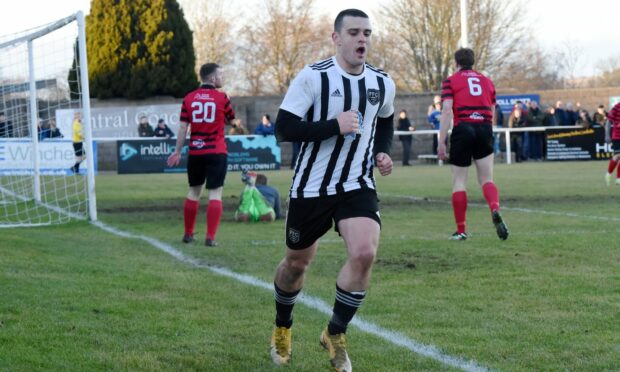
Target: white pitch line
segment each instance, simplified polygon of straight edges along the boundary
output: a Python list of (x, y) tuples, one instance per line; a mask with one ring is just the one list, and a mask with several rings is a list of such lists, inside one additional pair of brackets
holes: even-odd
[[(43, 207), (74, 219), (82, 220), (86, 220), (86, 217), (82, 215), (62, 209), (61, 207), (38, 201), (36, 204)], [(33, 227), (50, 225), (50, 223), (19, 223), (15, 224), (4, 224), (0, 225), (0, 228), (30, 227)], [(0, 186), (0, 193), (4, 194), (9, 195), (24, 202), (28, 202), (32, 200), (32, 199), (16, 193), (10, 190)], [(10, 204), (7, 201), (6, 204)]]
[[(364, 332), (380, 338), (395, 345), (403, 347), (415, 353), (435, 360), (446, 365), (466, 371), (478, 372), (491, 371), (487, 368), (479, 365), (474, 360), (466, 360), (443, 353), (437, 346), (420, 343), (400, 333), (385, 329), (356, 315), (351, 324)], [(247, 274), (237, 273), (227, 268), (212, 265), (206, 262), (187, 255), (169, 245), (154, 238), (143, 235), (139, 235), (123, 231), (99, 221), (92, 222), (92, 224), (107, 232), (123, 238), (139, 239), (145, 241), (154, 247), (170, 255), (180, 261), (194, 267), (207, 269), (212, 272), (252, 286), (261, 288), (273, 292), (273, 285)], [(328, 304), (319, 298), (302, 293), (298, 298), (299, 302), (312, 309), (328, 315), (332, 315), (332, 309)]]
[[(620, 221), (619, 217), (596, 216), (588, 215), (583, 215), (571, 212), (561, 212), (541, 210), (527, 208), (509, 207), (502, 205), (501, 208), (502, 210), (522, 212), (524, 213), (541, 214), (553, 215), (565, 217), (575, 217), (579, 218), (599, 220), (616, 222)], [(393, 194), (382, 194), (385, 196), (407, 199), (415, 201), (432, 203), (443, 204), (451, 204), (451, 202), (442, 200), (438, 200), (422, 197)], [(487, 204), (477, 203), (468, 203), (468, 206), (482, 207), (487, 208)]]

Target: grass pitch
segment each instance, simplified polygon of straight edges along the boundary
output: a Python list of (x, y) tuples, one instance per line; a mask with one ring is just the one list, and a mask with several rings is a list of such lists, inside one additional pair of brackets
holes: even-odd
[[(620, 365), (620, 245), (617, 234), (620, 187), (606, 187), (603, 182), (604, 162), (497, 164), (495, 174), (505, 219), (512, 234), (504, 243), (497, 238), (472, 167), (469, 185), (468, 229), (472, 237), (463, 243), (446, 240), (454, 230), (450, 199), (450, 167), (430, 166), (397, 168), (390, 177), (377, 177), (383, 226), (379, 251), (368, 296), (358, 314), (362, 318), (424, 344), (437, 346), (441, 352), (495, 370), (617, 370)], [(177, 370), (262, 371), (275, 370), (267, 353), (275, 309), (272, 293), (176, 260), (143, 240), (118, 237), (83, 221), (59, 226), (0, 230), (0, 370)], [(183, 198), (187, 190), (185, 175), (101, 175), (97, 177), (98, 218), (107, 225), (137, 235), (154, 238), (205, 264), (221, 266), (271, 284), (274, 271), (284, 252), (284, 223), (237, 224), (232, 219), (242, 187), (238, 173), (229, 173), (224, 192), (224, 214), (218, 237), (221, 246), (207, 249), (202, 243), (205, 227), (203, 202), (197, 224), (197, 242), (188, 246), (181, 243)], [(455, 370), (439, 361), (425, 357), (353, 327), (349, 329), (349, 353), (356, 371)], [(299, 303), (295, 310), (292, 371), (328, 370), (329, 363), (317, 340), (329, 317)], [(332, 305), (336, 275), (345, 258), (343, 243), (333, 231), (326, 235), (307, 276), (304, 292)], [(268, 172), (270, 182), (285, 195), (290, 183), (291, 171)]]

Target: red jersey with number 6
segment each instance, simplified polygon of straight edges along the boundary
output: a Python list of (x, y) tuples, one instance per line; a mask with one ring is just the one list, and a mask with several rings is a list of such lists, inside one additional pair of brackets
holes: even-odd
[(189, 123), (190, 129), (189, 155), (220, 154), (227, 154), (224, 131), (227, 119), (229, 121), (235, 119), (235, 114), (232, 108), (230, 100), (226, 94), (217, 90), (214, 86), (208, 85), (204, 85), (186, 95), (183, 101), (180, 117), (180, 121)]
[(442, 101), (453, 99), (454, 127), (461, 123), (492, 124), (494, 106), (496, 102), (496, 93), (494, 85), (490, 79), (474, 70), (462, 69), (449, 77), (442, 83)]

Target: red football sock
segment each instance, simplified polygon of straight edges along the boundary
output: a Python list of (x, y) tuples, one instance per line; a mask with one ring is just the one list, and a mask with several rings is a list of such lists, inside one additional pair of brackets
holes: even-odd
[(209, 200), (207, 211), (207, 234), (206, 238), (211, 240), (215, 240), (215, 236), (216, 236), (220, 221), (223, 209), (221, 200)]
[(186, 198), (184, 205), (184, 216), (185, 230), (185, 234), (193, 235), (194, 231), (195, 222), (197, 215), (199, 205), (198, 201)]
[(464, 191), (457, 191), (452, 194), (452, 201), (454, 216), (457, 227), (457, 233), (464, 233), (466, 228), (466, 221), (467, 199), (467, 193)]
[(484, 197), (488, 204), (491, 212), (495, 210), (499, 210), (499, 192), (495, 184), (491, 181), (486, 183), (482, 187)]
[[(616, 167), (618, 163), (612, 159), (614, 158), (610, 159), (608, 166), (608, 171), (606, 171), (610, 174), (613, 173), (613, 172)], [(619, 173), (620, 172), (620, 168), (618, 168)]]

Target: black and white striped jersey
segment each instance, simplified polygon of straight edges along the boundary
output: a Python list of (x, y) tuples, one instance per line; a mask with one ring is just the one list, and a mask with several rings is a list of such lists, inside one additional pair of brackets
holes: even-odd
[(362, 188), (375, 188), (373, 173), (373, 141), (378, 117), (386, 118), (392, 115), (394, 111), (395, 84), (387, 73), (366, 63), (362, 74), (352, 75), (344, 71), (338, 64), (334, 56), (305, 67), (292, 82), (280, 107), (308, 122), (336, 119), (341, 113), (353, 109), (357, 110), (364, 116), (360, 134), (343, 136), (337, 135), (322, 141), (304, 142), (298, 157), (290, 193), (290, 198), (307, 198), (339, 194)]

